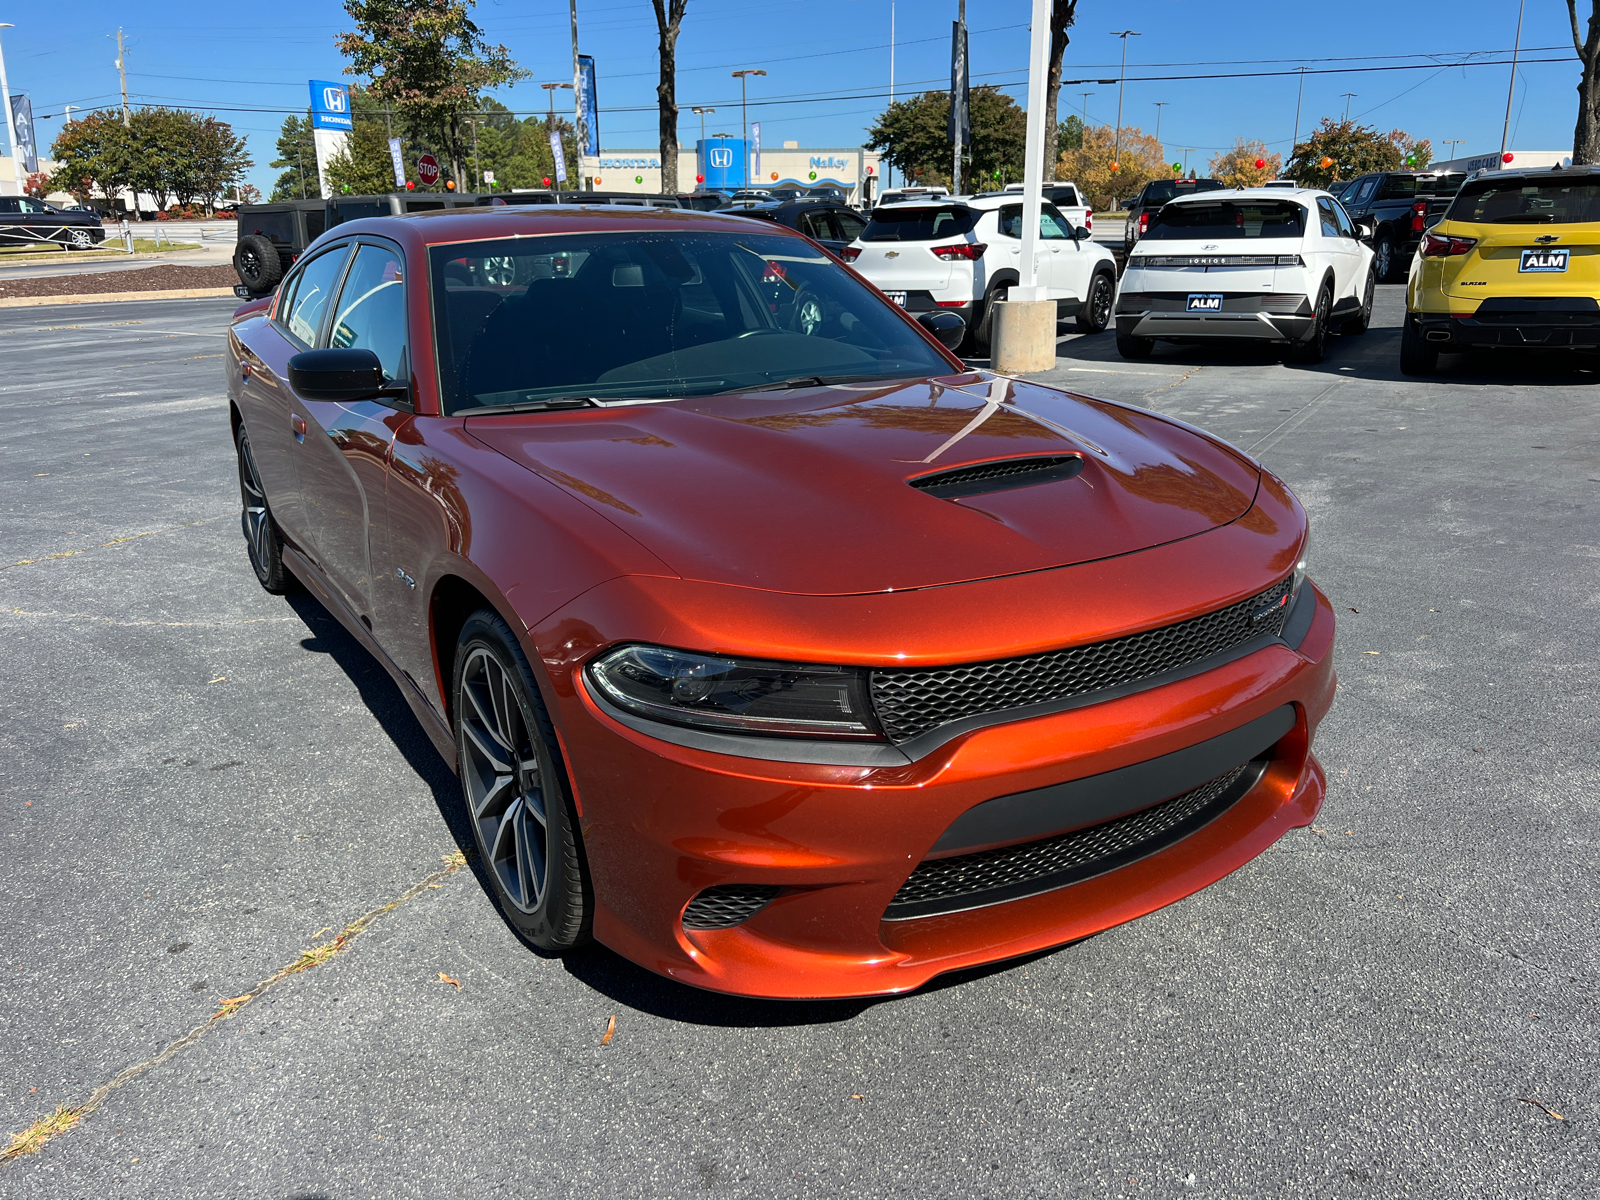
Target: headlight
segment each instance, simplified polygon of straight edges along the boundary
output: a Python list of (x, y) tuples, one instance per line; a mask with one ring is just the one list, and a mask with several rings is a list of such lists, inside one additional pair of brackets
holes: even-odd
[(632, 713), (654, 720), (724, 732), (836, 738), (882, 738), (869, 706), (866, 672), (840, 667), (727, 659), (649, 645), (632, 645), (615, 650), (590, 664), (587, 677), (607, 700)]
[(1306, 536), (1302, 543), (1299, 556), (1294, 567), (1291, 588), (1291, 596), (1296, 595), (1307, 575), (1309, 555), (1309, 526)]

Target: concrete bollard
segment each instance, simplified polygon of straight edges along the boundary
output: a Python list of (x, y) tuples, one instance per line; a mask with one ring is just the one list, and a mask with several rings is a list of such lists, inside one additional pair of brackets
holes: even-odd
[(1021, 301), (1006, 300), (995, 303), (991, 332), (991, 365), (995, 371), (1006, 374), (1024, 374), (1052, 370), (1056, 364), (1056, 340), (1057, 306), (1055, 300)]

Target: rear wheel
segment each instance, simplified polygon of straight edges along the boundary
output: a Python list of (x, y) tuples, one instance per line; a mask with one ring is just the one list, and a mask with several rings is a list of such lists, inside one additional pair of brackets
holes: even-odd
[(507, 920), (539, 948), (553, 952), (567, 951), (589, 940), (593, 902), (576, 822), (547, 713), (526, 657), (508, 625), (495, 611), (485, 608), (468, 617), (458, 638), (452, 692), (460, 776), (483, 865)]
[(1152, 353), (1154, 345), (1154, 339), (1133, 336), (1118, 329), (1116, 336), (1116, 345), (1120, 356), (1125, 359), (1135, 360), (1148, 358)]
[(1009, 293), (1009, 285), (1002, 285), (991, 289), (985, 296), (983, 315), (973, 332), (972, 341), (974, 356), (985, 357), (990, 355), (995, 303), (1006, 300)]
[(1375, 268), (1370, 268), (1365, 281), (1361, 306), (1356, 315), (1346, 320), (1341, 328), (1341, 332), (1348, 335), (1359, 335), (1365, 333), (1370, 326), (1375, 294)]
[(1400, 369), (1403, 374), (1414, 375), (1427, 375), (1435, 372), (1438, 365), (1439, 350), (1433, 345), (1426, 341), (1411, 314), (1407, 313), (1402, 329), (1400, 359)]
[(282, 538), (274, 520), (254, 462), (247, 433), (241, 421), (236, 436), (236, 445), (242, 502), (241, 524), (247, 543), (250, 562), (261, 586), (270, 593), (281, 594), (294, 590), (299, 583), (284, 564)]
[(91, 231), (87, 229), (74, 229), (69, 233), (68, 249), (85, 250), (92, 249), (95, 244)]
[(1291, 346), (1288, 357), (1291, 362), (1306, 365), (1320, 363), (1325, 357), (1332, 303), (1331, 285), (1325, 285), (1319, 295), (1315, 310), (1314, 322), (1310, 335), (1306, 340)]
[(1114, 291), (1114, 284), (1110, 273), (1100, 272), (1095, 275), (1091, 283), (1087, 300), (1076, 318), (1079, 332), (1085, 334), (1094, 334), (1104, 330), (1111, 319)]

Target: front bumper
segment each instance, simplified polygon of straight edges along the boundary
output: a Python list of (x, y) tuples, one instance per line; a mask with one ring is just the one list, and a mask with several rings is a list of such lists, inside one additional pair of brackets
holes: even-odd
[(1310, 336), (1315, 318), (1309, 315), (1273, 314), (1262, 312), (1181, 313), (1175, 312), (1143, 311), (1139, 312), (1119, 312), (1116, 317), (1117, 331), (1120, 335), (1175, 341), (1202, 341), (1220, 338), (1276, 342), (1301, 342)]
[[(558, 614), (546, 628), (558, 651), (542, 658), (552, 678), (559, 737), (572, 776), (595, 897), (594, 935), (623, 956), (671, 978), (711, 990), (773, 998), (843, 997), (908, 992), (942, 973), (1060, 945), (1165, 906), (1228, 874), (1316, 815), (1324, 796), (1324, 775), (1309, 747), (1334, 695), (1334, 612), (1313, 584), (1300, 601), (1311, 604), (1309, 625), (1295, 650), (1281, 641), (1192, 677), (1074, 710), (975, 729), (912, 761), (779, 761), (718, 752), (657, 736), (641, 723), (620, 721), (589, 693), (580, 666), (611, 619), (596, 608), (588, 621)], [(1268, 718), (1288, 706), (1293, 721), (1269, 749), (1259, 779), (1205, 825), (1143, 857), (1042, 893), (926, 916), (891, 907), (920, 862), (952, 852), (936, 848), (978, 805), (1148, 763)], [(714, 929), (684, 928), (685, 909), (708, 888), (732, 886), (779, 888), (777, 896), (737, 926)], [(1000, 602), (1000, 612), (1039, 582), (1015, 579), (981, 586), (970, 614), (945, 600), (942, 611), (957, 642)], [(1203, 578), (1208, 550), (1183, 543), (1157, 552), (1176, 577)], [(938, 597), (906, 592), (908, 620)], [(865, 612), (882, 601), (850, 598), (844, 612)], [(638, 583), (665, 596), (689, 585)], [(795, 628), (801, 623), (776, 612), (764, 618)], [(729, 610), (725, 629), (745, 621)]]

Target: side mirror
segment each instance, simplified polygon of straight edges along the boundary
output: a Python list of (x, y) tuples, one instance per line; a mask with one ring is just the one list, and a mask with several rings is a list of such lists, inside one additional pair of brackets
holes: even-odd
[(1370, 241), (1375, 233), (1375, 229), (1371, 222), (1363, 220), (1355, 222), (1355, 229), (1359, 240), (1364, 241)]
[(408, 388), (386, 381), (378, 356), (372, 350), (330, 348), (302, 352), (292, 357), (288, 364), (288, 379), (291, 389), (304, 399), (337, 402), (350, 402), (369, 399), (396, 400), (406, 398)]
[(935, 310), (919, 314), (916, 319), (918, 323), (938, 340), (944, 347), (953, 351), (960, 345), (966, 335), (966, 323), (958, 314), (945, 310)]

